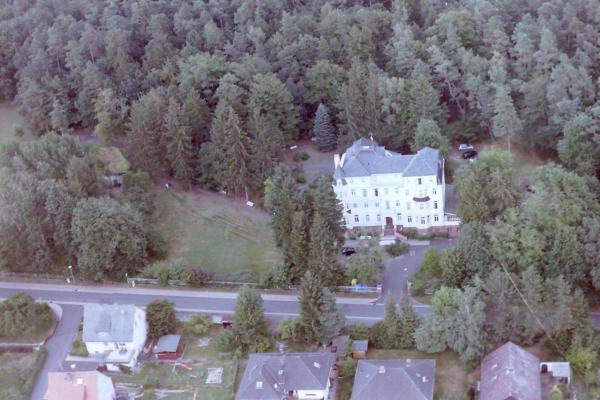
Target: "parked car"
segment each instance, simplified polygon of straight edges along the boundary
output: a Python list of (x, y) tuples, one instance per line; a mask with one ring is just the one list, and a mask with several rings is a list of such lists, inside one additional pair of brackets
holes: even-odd
[(465, 159), (472, 159), (476, 157), (478, 153), (474, 150), (468, 150), (462, 154), (462, 157)]
[(472, 145), (468, 144), (460, 144), (458, 148), (459, 151), (462, 152), (467, 151), (474, 150), (474, 147)]
[(348, 246), (344, 246), (343, 248), (342, 246), (342, 254), (345, 256), (349, 256), (356, 253), (356, 249), (353, 247)]

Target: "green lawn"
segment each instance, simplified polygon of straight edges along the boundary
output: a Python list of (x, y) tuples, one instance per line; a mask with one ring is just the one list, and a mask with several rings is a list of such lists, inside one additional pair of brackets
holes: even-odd
[(157, 196), (157, 210), (154, 220), (157, 227), (169, 244), (169, 259), (182, 261), (186, 266), (198, 266), (210, 271), (225, 273), (249, 272), (260, 273), (268, 270), (281, 259), (274, 242), (272, 231), (269, 224), (270, 218), (267, 213), (257, 208), (249, 208), (240, 200), (232, 200), (222, 195), (206, 192), (181, 192), (159, 189)]
[(38, 371), (42, 366), (47, 351), (43, 349), (36, 353), (6, 353), (0, 356), (0, 390), (3, 399), (6, 398), (24, 400), (28, 400), (37, 376)]

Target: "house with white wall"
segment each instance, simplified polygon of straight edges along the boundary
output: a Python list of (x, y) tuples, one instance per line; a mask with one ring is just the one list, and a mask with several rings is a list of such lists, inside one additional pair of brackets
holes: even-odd
[(361, 138), (355, 141), (343, 154), (334, 156), (334, 175), (333, 186), (337, 197), (343, 206), (344, 224), (348, 230), (377, 232), (387, 236), (392, 236), (406, 228), (415, 228), (421, 233), (447, 232), (451, 238), (458, 236), (460, 223), (454, 208), (456, 202), (453, 196), (453, 188), (445, 183), (444, 170), (444, 159), (438, 150), (427, 147), (420, 150), (415, 154), (405, 155), (390, 151), (379, 145), (372, 139)]
[(308, 399), (319, 400), (327, 399), (335, 377), (333, 369), (335, 362), (335, 354), (328, 352), (317, 352), (313, 353), (254, 353), (250, 356), (236, 396), (236, 400), (280, 400), (285, 399), (304, 400)]
[(147, 336), (148, 327), (145, 312), (141, 309), (133, 305), (107, 304), (85, 304), (84, 309), (83, 332), (83, 340), (90, 357), (100, 359), (104, 362), (109, 370), (115, 371), (119, 369), (119, 365), (125, 365), (131, 367), (136, 365), (138, 355), (142, 352)]

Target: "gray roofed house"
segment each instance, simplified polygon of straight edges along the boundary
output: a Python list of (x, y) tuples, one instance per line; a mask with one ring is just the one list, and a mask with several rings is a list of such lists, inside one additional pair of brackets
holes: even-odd
[(528, 400), (541, 400), (540, 366), (539, 359), (521, 347), (511, 342), (507, 342), (489, 354), (482, 360), (480, 384), (480, 400), (505, 400), (509, 399)]
[(443, 160), (439, 151), (426, 146), (415, 154), (403, 155), (386, 149), (370, 139), (361, 138), (357, 140), (348, 148), (339, 161), (335, 162), (334, 179), (343, 179), (353, 177), (362, 177), (377, 174), (400, 173), (404, 176), (437, 176), (438, 182), (442, 182), (443, 166)]
[(432, 400), (435, 382), (435, 360), (431, 359), (394, 359), (390, 360), (359, 360), (353, 386), (351, 400), (384, 400), (400, 398), (414, 400)]
[(287, 396), (291, 399), (298, 398), (299, 393), (312, 399), (322, 399), (327, 398), (330, 386), (330, 377), (332, 368), (335, 362), (335, 354), (327, 352), (318, 352), (314, 353), (254, 353), (250, 355), (247, 365), (236, 396), (236, 400), (280, 400)]
[(136, 307), (132, 305), (104, 304), (84, 304), (83, 342), (128, 342), (133, 340), (134, 330), (134, 316)]

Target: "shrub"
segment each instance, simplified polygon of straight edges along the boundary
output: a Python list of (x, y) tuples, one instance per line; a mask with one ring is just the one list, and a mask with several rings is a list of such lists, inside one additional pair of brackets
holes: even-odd
[(28, 294), (22, 293), (16, 293), (0, 303), (0, 336), (8, 336), (29, 337), (41, 332), (49, 330), (55, 320), (53, 312), (47, 304), (43, 303), (36, 303), (34, 299)]
[(282, 264), (276, 264), (272, 269), (272, 270), (262, 274), (259, 285), (263, 288), (288, 288), (291, 284), (291, 277), (289, 269), (286, 265)]
[(412, 239), (416, 239), (418, 235), (418, 232), (416, 228), (409, 227), (407, 228), (403, 228), (402, 230), (402, 234), (406, 236), (407, 238)]
[(339, 376), (342, 378), (353, 378), (355, 374), (357, 364), (355, 360), (351, 359), (346, 359), (348, 360), (341, 361), (339, 364), (340, 367), (339, 372)]
[(143, 386), (144, 389), (153, 388), (158, 388), (160, 385), (160, 381), (158, 377), (154, 376), (147, 376), (144, 381)]
[(185, 333), (197, 336), (202, 336), (206, 334), (210, 328), (212, 323), (211, 318), (207, 315), (197, 314), (193, 314), (184, 324), (184, 331)]
[(293, 154), (293, 161), (297, 162), (301, 161), (305, 161), (309, 159), (310, 157), (310, 156), (307, 152), (303, 151), (299, 151)]
[(426, 273), (432, 276), (440, 276), (442, 272), (440, 264), (440, 256), (438, 252), (433, 248), (428, 248), (425, 253), (423, 260), (421, 263), (421, 270)]
[(192, 268), (187, 270), (187, 279), (186, 283), (187, 283), (194, 287), (199, 287), (204, 285), (212, 280), (213, 280), (213, 274), (199, 267), (195, 267), (197, 268)]
[(148, 325), (148, 334), (150, 337), (157, 338), (161, 336), (175, 332), (177, 327), (177, 319), (173, 303), (167, 300), (155, 300), (150, 302), (146, 308), (146, 318)]
[(297, 342), (302, 340), (301, 325), (297, 319), (285, 318), (281, 323), (279, 329), (279, 335), (281, 339), (286, 341)]
[(303, 173), (300, 173), (296, 175), (295, 179), (297, 183), (302, 184), (306, 183), (308, 181)]
[(369, 338), (370, 330), (369, 332), (369, 327), (363, 324), (356, 324), (350, 327), (350, 337), (354, 340), (365, 340)]
[(237, 346), (237, 341), (236, 341), (232, 332), (227, 330), (220, 333), (216, 338), (216, 345), (219, 351), (224, 352), (231, 352), (235, 350)]
[(391, 244), (384, 246), (384, 249), (388, 255), (393, 256), (391, 257), (396, 257), (406, 253), (408, 250), (408, 245), (396, 239), (394, 244)]
[(248, 345), (248, 352), (251, 353), (261, 353), (268, 352), (272, 347), (272, 343), (269, 337), (265, 336), (260, 336), (254, 341)]

